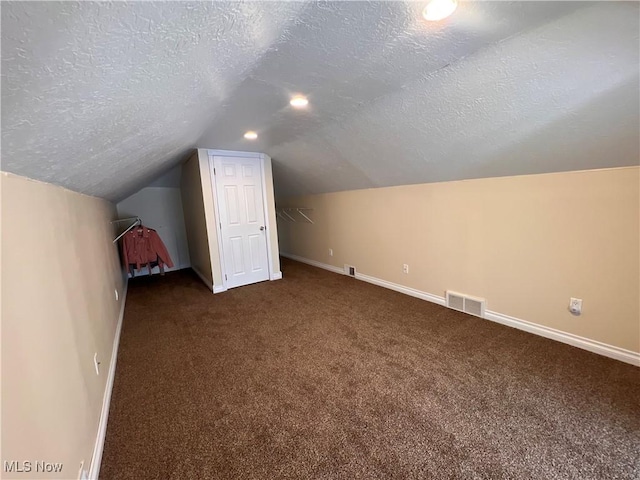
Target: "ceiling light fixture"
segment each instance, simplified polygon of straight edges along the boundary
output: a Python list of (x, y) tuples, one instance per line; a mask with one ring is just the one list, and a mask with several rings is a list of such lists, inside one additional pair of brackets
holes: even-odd
[(250, 140), (254, 140), (258, 138), (258, 134), (256, 132), (252, 131), (248, 131), (244, 134), (244, 138)]
[(307, 106), (309, 102), (307, 98), (303, 96), (299, 95), (293, 97), (290, 101), (290, 105), (294, 107), (295, 108), (303, 108)]
[(443, 19), (449, 16), (456, 10), (457, 6), (457, 0), (430, 0), (426, 6), (423, 11), (423, 16), (426, 20), (431, 21), (438, 21)]

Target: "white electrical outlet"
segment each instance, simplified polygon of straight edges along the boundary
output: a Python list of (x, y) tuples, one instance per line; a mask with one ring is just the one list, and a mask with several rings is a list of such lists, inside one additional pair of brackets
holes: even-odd
[(408, 264), (403, 264), (403, 272), (404, 274), (408, 274), (409, 272), (409, 268)]
[(96, 374), (97, 375), (101, 374), (100, 373), (99, 366), (100, 366), (100, 362), (98, 360), (97, 353), (98, 352), (94, 353), (94, 363)]
[(329, 251), (329, 256), (333, 256), (333, 249), (330, 248)]
[(569, 309), (569, 310), (572, 314), (577, 316), (581, 314), (582, 310), (582, 299), (574, 298), (570, 298)]

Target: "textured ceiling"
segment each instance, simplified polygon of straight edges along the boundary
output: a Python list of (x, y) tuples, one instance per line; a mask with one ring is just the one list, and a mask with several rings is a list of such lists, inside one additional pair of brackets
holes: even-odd
[[(2, 169), (111, 199), (122, 199), (177, 163), (194, 147), (263, 151), (273, 157), (277, 196), (436, 181), (619, 166), (638, 164), (640, 153), (639, 4), (618, 2), (534, 2), (464, 2), (447, 22), (431, 25), (419, 18), (424, 2), (224, 3), (2, 3)], [(307, 94), (311, 103), (307, 111), (295, 111), (287, 105), (292, 93)], [(251, 128), (261, 134), (256, 142), (245, 141), (241, 135)]]

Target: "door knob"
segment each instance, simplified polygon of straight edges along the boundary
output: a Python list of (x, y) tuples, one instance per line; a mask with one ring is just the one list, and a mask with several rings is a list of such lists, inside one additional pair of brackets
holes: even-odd
[(265, 227), (264, 226), (260, 226), (260, 231), (264, 231), (265, 229)]

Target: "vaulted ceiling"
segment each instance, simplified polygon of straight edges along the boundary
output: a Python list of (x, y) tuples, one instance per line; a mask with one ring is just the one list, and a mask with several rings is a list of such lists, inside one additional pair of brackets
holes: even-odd
[[(115, 201), (127, 196), (180, 162), (194, 147), (262, 151), (272, 156), (278, 196), (449, 180), (634, 165), (640, 158), (639, 5), (631, 2), (495, 2), (462, 2), (452, 17), (440, 23), (427, 23), (420, 15), (425, 2), (182, 2), (136, 3), (2, 2), (2, 169)], [(306, 110), (293, 110), (287, 102), (295, 92), (307, 95), (311, 103)], [(245, 130), (258, 131), (256, 142), (243, 139)]]

